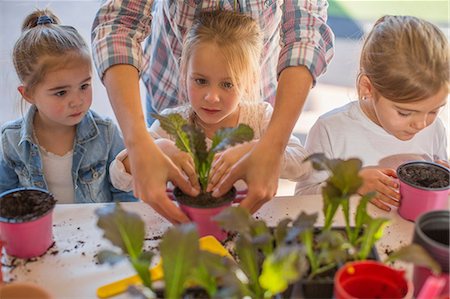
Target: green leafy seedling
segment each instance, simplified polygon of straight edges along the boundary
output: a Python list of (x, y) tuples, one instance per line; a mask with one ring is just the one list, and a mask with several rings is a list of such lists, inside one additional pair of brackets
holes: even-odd
[(247, 142), (252, 140), (254, 135), (253, 129), (249, 126), (245, 124), (240, 124), (234, 128), (224, 128), (217, 130), (212, 139), (212, 145), (208, 151), (205, 134), (203, 130), (190, 123), (179, 114), (175, 113), (174, 114), (162, 115), (152, 114), (152, 116), (160, 122), (161, 128), (174, 138), (176, 146), (181, 150), (189, 154), (193, 159), (200, 186), (205, 193), (210, 173), (215, 154), (237, 144)]

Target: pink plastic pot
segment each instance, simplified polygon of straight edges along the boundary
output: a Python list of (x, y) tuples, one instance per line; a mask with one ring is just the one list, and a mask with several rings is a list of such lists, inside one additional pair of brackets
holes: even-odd
[(216, 222), (211, 219), (218, 214), (227, 207), (231, 206), (231, 202), (222, 206), (213, 208), (199, 208), (191, 207), (184, 205), (180, 204), (181, 209), (197, 226), (200, 237), (210, 235), (214, 236), (217, 240), (222, 241), (227, 237), (227, 233), (223, 230), (220, 227)]
[(335, 276), (334, 282), (334, 294), (336, 299), (376, 298), (413, 298), (413, 287), (412, 282), (406, 279), (403, 271), (399, 271), (389, 267), (379, 262), (367, 260), (347, 263), (339, 269)]
[[(44, 190), (36, 188), (19, 188), (0, 194), (0, 236), (7, 254), (13, 256), (20, 258), (30, 258), (39, 256), (45, 253), (53, 243), (52, 232), (52, 213), (55, 203), (53, 196), (48, 192)], [(10, 213), (5, 212), (6, 206), (14, 204), (18, 205), (19, 202), (28, 204)], [(33, 204), (43, 205), (43, 209), (33, 208)]]
[(433, 168), (437, 171), (442, 171), (450, 177), (450, 173), (448, 169), (436, 163), (424, 161), (414, 161), (403, 164), (397, 168), (397, 173), (400, 183), (400, 192), (401, 198), (398, 212), (405, 220), (415, 221), (417, 217), (426, 212), (434, 210), (446, 209), (448, 205), (448, 198), (450, 185), (438, 188), (430, 188), (414, 185), (406, 180), (402, 174), (404, 170), (411, 166), (417, 166), (425, 168)]
[(227, 236), (227, 234), (212, 218), (231, 205), (236, 196), (236, 189), (233, 187), (229, 192), (220, 198), (216, 199), (217, 203), (209, 206), (204, 206), (203, 201), (206, 200), (210, 205), (209, 194), (204, 194), (197, 198), (193, 198), (182, 193), (180, 189), (176, 188), (174, 190), (174, 195), (179, 204), (180, 209), (196, 224), (200, 237), (211, 235), (220, 241), (224, 240)]

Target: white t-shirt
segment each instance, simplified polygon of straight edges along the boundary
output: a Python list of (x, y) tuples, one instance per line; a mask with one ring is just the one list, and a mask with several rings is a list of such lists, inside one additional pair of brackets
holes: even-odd
[[(303, 176), (305, 176), (311, 172), (311, 168), (309, 163), (301, 163), (308, 154), (301, 144), (299, 139), (292, 134), (286, 147), (281, 167), (280, 177), (285, 179), (298, 180)], [(265, 132), (270, 121), (273, 111), (272, 106), (266, 102), (241, 102), (240, 105), (239, 123), (246, 124), (250, 126), (254, 131), (254, 139), (260, 139)], [(132, 190), (132, 178), (125, 170), (122, 161), (127, 155), (122, 151), (110, 165), (110, 174), (112, 183), (115, 188), (128, 192)], [(160, 126), (159, 121), (155, 121), (148, 131), (154, 139), (164, 138), (173, 140), (171, 136), (166, 133)], [(182, 106), (170, 109), (165, 109), (162, 114), (178, 113), (188, 120), (191, 110), (191, 106)], [(211, 144), (211, 140), (207, 139), (208, 146)]]
[[(388, 133), (368, 118), (361, 109), (359, 101), (355, 101), (333, 110), (321, 116), (309, 131), (305, 146), (306, 150), (311, 153), (323, 153), (329, 158), (337, 158), (341, 159), (360, 158), (364, 167), (369, 166), (391, 167), (395, 169), (400, 164), (407, 161), (420, 159), (429, 160), (442, 159), (447, 161), (447, 137), (445, 127), (438, 117), (435, 122), (415, 135), (411, 140), (403, 141)], [(306, 178), (299, 180), (296, 186), (296, 194), (312, 194), (321, 192), (321, 183), (327, 179), (328, 174), (324, 171), (314, 171)]]
[(44, 148), (40, 147), (40, 151), (42, 159), (44, 177), (48, 186), (48, 190), (52, 193), (58, 204), (75, 203), (75, 197), (72, 174), (73, 152), (72, 150), (62, 156), (57, 155), (46, 151)]

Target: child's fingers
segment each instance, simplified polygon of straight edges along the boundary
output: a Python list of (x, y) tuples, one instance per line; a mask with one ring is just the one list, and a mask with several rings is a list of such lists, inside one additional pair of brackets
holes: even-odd
[(388, 212), (392, 209), (387, 205), (382, 202), (382, 201), (377, 198), (374, 198), (370, 200), (370, 202), (379, 208), (385, 211), (389, 211)]
[(382, 193), (378, 193), (376, 197), (379, 200), (385, 203), (398, 207), (399, 205), (399, 200), (391, 197), (387, 195)]
[(209, 179), (209, 183), (207, 188), (207, 192), (210, 192), (217, 184), (222, 178), (224, 175), (228, 173), (228, 167), (224, 166), (226, 165), (220, 165), (222, 166), (217, 168), (211, 173), (211, 177)]
[(377, 191), (390, 197), (398, 201), (400, 200), (400, 195), (398, 191), (398, 183), (392, 179), (388, 178), (384, 178), (380, 179), (380, 183), (377, 189)]
[(385, 169), (380, 169), (381, 172), (390, 177), (392, 177), (397, 178), (397, 174), (395, 170), (391, 168), (383, 168)]
[(187, 175), (190, 182), (193, 187), (198, 188), (199, 186), (198, 180), (197, 177), (195, 170), (189, 162), (190, 161), (185, 161), (187, 162), (182, 163), (181, 168), (186, 175)]

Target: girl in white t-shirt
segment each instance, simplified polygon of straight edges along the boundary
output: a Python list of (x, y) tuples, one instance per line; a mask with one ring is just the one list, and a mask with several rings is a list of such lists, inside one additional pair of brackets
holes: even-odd
[[(201, 14), (186, 34), (180, 64), (180, 89), (188, 103), (183, 106), (162, 111), (162, 114), (178, 113), (203, 130), (210, 144), (213, 136), (218, 129), (225, 127), (236, 127), (241, 123), (249, 125), (254, 131), (254, 141), (237, 145), (215, 155), (206, 192), (213, 191), (220, 180), (229, 173), (231, 167), (253, 148), (256, 142), (265, 132), (268, 126), (273, 110), (269, 103), (260, 102), (260, 60), (262, 48), (262, 35), (258, 25), (251, 17), (241, 14), (228, 11), (216, 11)], [(159, 121), (155, 121), (149, 130), (156, 143), (189, 178), (192, 185), (199, 188), (193, 161), (190, 155), (179, 150), (172, 139), (161, 127)], [(302, 163), (307, 154), (297, 137), (291, 135), (285, 150), (280, 176), (287, 179), (296, 180), (310, 171), (310, 166)], [(121, 190), (132, 191), (133, 184), (129, 169), (125, 150), (117, 158), (110, 168), (113, 185)], [(238, 185), (238, 192), (243, 187)]]
[[(447, 38), (436, 26), (424, 20), (409, 16), (385, 16), (378, 20), (367, 37), (362, 49), (357, 87), (360, 100), (348, 104), (322, 115), (314, 125), (308, 134), (305, 147), (311, 153), (323, 153), (329, 158), (347, 159), (354, 156), (362, 160), (363, 168), (360, 173), (363, 179), (363, 184), (359, 191), (360, 195), (374, 190), (378, 193), (371, 202), (381, 209), (389, 211), (389, 205), (397, 206), (400, 198), (395, 168), (402, 162), (416, 159), (434, 160), (448, 167), (447, 154), (447, 135), (442, 121), (437, 117), (439, 112), (446, 104), (449, 91), (449, 50)], [(304, 194), (319, 193), (328, 174), (324, 172), (316, 172), (296, 183), (296, 194)]]

